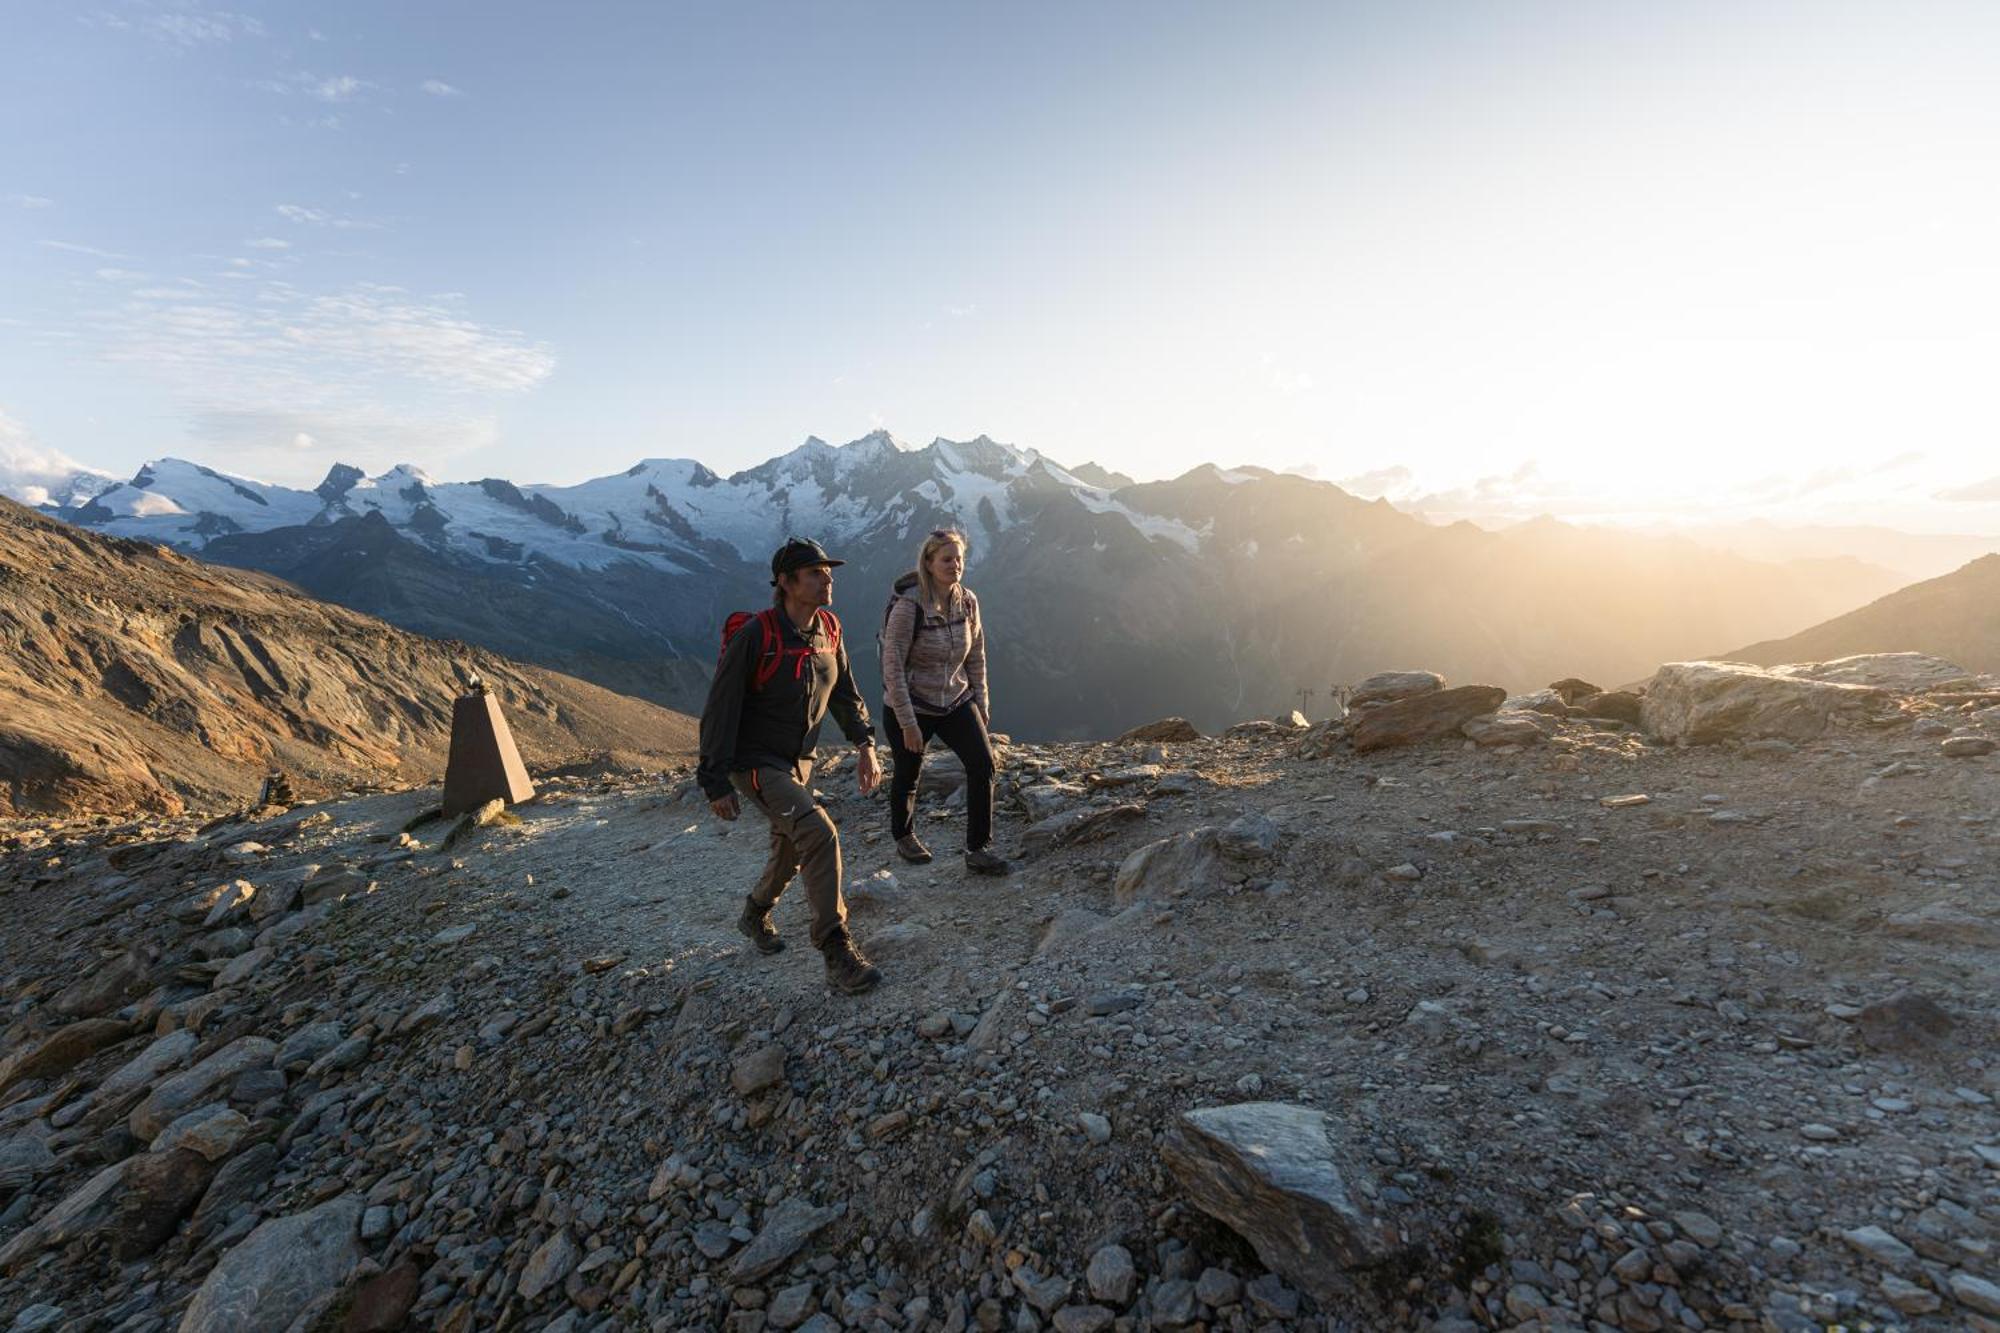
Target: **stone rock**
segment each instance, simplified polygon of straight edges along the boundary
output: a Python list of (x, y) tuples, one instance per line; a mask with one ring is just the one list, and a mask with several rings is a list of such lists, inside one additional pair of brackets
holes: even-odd
[(0, 1201), (6, 1200), (19, 1191), (30, 1187), (40, 1178), (54, 1169), (57, 1160), (44, 1140), (32, 1134), (23, 1134), (0, 1141)]
[(249, 903), (248, 913), (253, 923), (264, 924), (302, 905), (303, 878), (295, 871), (291, 875), (278, 877), (263, 884)]
[(1070, 1281), (1058, 1276), (1044, 1276), (1029, 1265), (1024, 1264), (1014, 1270), (1012, 1280), (1014, 1287), (1029, 1305), (1046, 1317), (1067, 1302), (1072, 1288)]
[(1116, 1317), (1113, 1311), (1098, 1305), (1071, 1305), (1057, 1310), (1053, 1315), (1052, 1324), (1057, 1333), (1101, 1333), (1113, 1327)]
[(342, 1026), (336, 1021), (322, 1021), (304, 1025), (289, 1035), (278, 1047), (273, 1063), (281, 1070), (292, 1071), (309, 1067), (322, 1056), (339, 1047), (343, 1039)]
[(786, 1198), (767, 1213), (764, 1223), (750, 1243), (737, 1256), (730, 1268), (730, 1281), (736, 1285), (757, 1282), (786, 1264), (799, 1249), (834, 1220), (836, 1215), (832, 1209), (817, 1208), (797, 1198)]
[(238, 1204), (249, 1202), (263, 1195), (280, 1159), (279, 1149), (271, 1142), (260, 1142), (249, 1147), (224, 1163), (216, 1173), (196, 1208), (193, 1221), (197, 1231), (205, 1230), (210, 1222), (224, 1217)]
[(1574, 705), (1586, 699), (1603, 693), (1601, 687), (1579, 678), (1570, 677), (1550, 683), (1546, 690), (1554, 693), (1564, 704)]
[(1236, 1304), (1241, 1300), (1242, 1284), (1239, 1278), (1225, 1269), (1210, 1267), (1203, 1271), (1196, 1281), (1196, 1297), (1203, 1305), (1215, 1309)]
[(165, 1153), (180, 1149), (193, 1150), (209, 1161), (219, 1161), (229, 1155), (243, 1138), (249, 1127), (249, 1121), (243, 1114), (218, 1102), (189, 1111), (163, 1128), (151, 1144), (150, 1152)]
[(0, 1274), (11, 1273), (41, 1251), (102, 1230), (115, 1216), (125, 1177), (135, 1159), (129, 1158), (103, 1168), (54, 1207), (49, 1212), (14, 1236), (0, 1251)]
[(1875, 1050), (1904, 1053), (1932, 1048), (1949, 1039), (1956, 1025), (1950, 1014), (1928, 997), (1918, 992), (1905, 990), (1863, 1007), (1854, 1019), (1854, 1025), (1863, 1042)]
[(1103, 1017), (1136, 1009), (1144, 1003), (1144, 995), (1131, 991), (1107, 991), (1094, 993), (1087, 998), (1085, 1004), (1085, 1014), (1094, 1017)]
[(1145, 813), (1144, 805), (1127, 803), (1108, 806), (1092, 806), (1062, 811), (1029, 827), (1023, 836), (1023, 850), (1030, 855), (1039, 855), (1073, 844), (1087, 843), (1107, 836), (1120, 826), (1141, 819)]
[(1425, 671), (1389, 671), (1374, 674), (1354, 685), (1348, 694), (1347, 705), (1351, 711), (1443, 691), (1446, 678), (1436, 673)]
[(1161, 776), (1162, 770), (1158, 764), (1139, 764), (1116, 769), (1091, 775), (1088, 780), (1090, 787), (1103, 789), (1150, 784)]
[(1113, 901), (1122, 907), (1142, 898), (1165, 898), (1199, 890), (1213, 885), (1218, 861), (1218, 832), (1212, 828), (1199, 828), (1170, 836), (1135, 850), (1122, 861), (1113, 879)]
[(1278, 850), (1282, 835), (1279, 825), (1266, 815), (1251, 813), (1237, 817), (1216, 834), (1216, 849), (1225, 858), (1241, 861), (1254, 861), (1268, 858)]
[(562, 1282), (582, 1259), (582, 1252), (567, 1229), (563, 1228), (556, 1231), (531, 1253), (517, 1283), (517, 1293), (525, 1301), (534, 1302), (546, 1291)]
[(1510, 744), (1525, 745), (1537, 743), (1556, 732), (1557, 728), (1553, 720), (1541, 712), (1521, 710), (1503, 710), (1467, 720), (1460, 728), (1461, 733), (1482, 747)]
[(1085, 1281), (1090, 1294), (1094, 1300), (1121, 1307), (1129, 1304), (1136, 1288), (1137, 1273), (1132, 1255), (1124, 1247), (1115, 1244), (1102, 1247), (1091, 1256), (1086, 1270)]
[(1959, 735), (1945, 738), (1940, 745), (1940, 751), (1946, 758), (1975, 758), (1993, 753), (2000, 745), (1990, 737), (1976, 735)]
[(344, 1287), (359, 1260), (360, 1250), (354, 1234), (363, 1203), (354, 1196), (342, 1195), (304, 1212), (263, 1222), (221, 1258), (202, 1283), (179, 1326), (179, 1333), (238, 1333), (254, 1329), (284, 1329), (310, 1307)]
[(66, 1313), (65, 1308), (45, 1303), (37, 1303), (22, 1307), (9, 1327), (8, 1333), (39, 1333), (58, 1326), (64, 1319)]
[(1958, 1302), (1983, 1315), (2000, 1319), (2000, 1286), (1965, 1271), (1956, 1271), (1951, 1274), (1948, 1284), (1951, 1293)]
[(1201, 740), (1203, 735), (1183, 717), (1169, 717), (1133, 728), (1117, 737), (1116, 743), (1122, 745), (1133, 745), (1157, 743), (1177, 743)]
[(781, 1330), (789, 1330), (798, 1326), (814, 1313), (815, 1289), (813, 1282), (807, 1281), (786, 1286), (772, 1296), (766, 1308), (768, 1326)]
[(111, 1223), (114, 1255), (123, 1262), (149, 1254), (165, 1242), (203, 1196), (217, 1171), (211, 1159), (186, 1147), (163, 1152), (142, 1154), (128, 1160), (115, 1216)]
[(202, 920), (202, 928), (211, 930), (240, 918), (249, 918), (251, 905), (258, 891), (256, 885), (246, 880), (239, 879), (221, 888)]
[(1102, 1115), (1091, 1112), (1079, 1112), (1077, 1116), (1078, 1125), (1084, 1132), (1088, 1141), (1095, 1145), (1102, 1145), (1109, 1142), (1112, 1136), (1112, 1127), (1109, 1119)]
[(1936, 943), (1991, 947), (2000, 944), (2000, 920), (1963, 911), (1943, 903), (1929, 903), (1913, 911), (1889, 914), (1882, 923), (1886, 933), (1902, 938), (1931, 941)]
[(323, 872), (307, 880), (302, 887), (301, 896), (304, 905), (309, 907), (364, 895), (372, 891), (375, 884), (364, 874), (348, 867), (336, 867)]
[(1774, 674), (1801, 679), (1877, 688), (1901, 695), (1917, 695), (1936, 690), (1968, 689), (1977, 685), (1979, 679), (1972, 673), (1944, 659), (1917, 652), (1896, 652), (1855, 655), (1818, 663), (1785, 664), (1771, 668)]
[(1351, 1192), (1339, 1161), (1342, 1151), (1332, 1120), (1319, 1110), (1285, 1103), (1255, 1102), (1185, 1111), (1169, 1128), (1162, 1147), (1163, 1160), (1196, 1205), (1249, 1240), (1264, 1264), (1325, 1305), (1335, 1305), (1344, 1293), (1340, 1270), (1379, 1263), (1401, 1248), (1395, 1228), (1367, 1211)]
[(1496, 711), (1505, 698), (1505, 691), (1498, 686), (1470, 685), (1415, 694), (1351, 714), (1346, 733), (1355, 750), (1362, 752), (1417, 743), (1458, 733), (1467, 720)]
[(216, 976), (213, 983), (213, 989), (225, 989), (245, 982), (274, 956), (275, 951), (267, 946), (253, 949), (231, 960)]
[(1663, 664), (1647, 684), (1641, 705), (1641, 726), (1664, 741), (1692, 744), (1764, 738), (1804, 741), (1822, 736), (1837, 719), (1863, 718), (1885, 709), (1891, 697), (1882, 690), (1862, 685), (1841, 684), (1795, 677), (1743, 663), (1698, 661)]
[(1941, 1298), (1935, 1293), (1893, 1274), (1885, 1274), (1881, 1279), (1879, 1285), (1884, 1297), (1901, 1313), (1911, 1315), (1922, 1315), (1936, 1312), (1942, 1305)]
[(1169, 1279), (1158, 1283), (1148, 1292), (1154, 1327), (1178, 1328), (1193, 1323), (1199, 1315), (1199, 1309), (1192, 1282), (1185, 1279)]
[(1069, 908), (1060, 913), (1048, 926), (1036, 946), (1035, 956), (1040, 957), (1060, 952), (1087, 939), (1107, 923), (1107, 918), (1084, 908)]
[(1906, 1271), (1916, 1264), (1917, 1256), (1909, 1246), (1879, 1226), (1869, 1225), (1841, 1232), (1842, 1240), (1855, 1251), (1894, 1271)]
[(424, 1004), (401, 1018), (394, 1029), (397, 1036), (407, 1036), (420, 1033), (455, 1015), (456, 1011), (455, 999), (450, 989), (446, 988)]
[(747, 1098), (779, 1084), (785, 1077), (786, 1053), (782, 1046), (766, 1045), (746, 1053), (734, 1062), (731, 1072), (731, 1085), (738, 1095)]
[(415, 1263), (406, 1258), (361, 1284), (341, 1326), (341, 1333), (393, 1333), (403, 1327), (419, 1292), (421, 1272)]
[(1587, 718), (1617, 721), (1635, 726), (1641, 724), (1643, 695), (1632, 691), (1617, 690), (1603, 692), (1576, 702), (1572, 707)]
[(1500, 712), (1527, 712), (1556, 719), (1566, 718), (1570, 712), (1569, 702), (1554, 688), (1548, 688), (1520, 695), (1510, 695), (1503, 703)]
[(128, 1123), (133, 1135), (150, 1143), (167, 1124), (204, 1100), (208, 1093), (242, 1072), (268, 1065), (277, 1051), (276, 1044), (262, 1037), (245, 1035), (190, 1068), (159, 1083), (131, 1113)]
[(1297, 1316), (1299, 1309), (1299, 1297), (1276, 1273), (1266, 1273), (1246, 1284), (1244, 1295), (1251, 1309), (1268, 1319), (1291, 1320)]
[(22, 1046), (0, 1061), (0, 1092), (27, 1079), (58, 1077), (91, 1056), (132, 1036), (132, 1025), (116, 1019), (91, 1018), (67, 1024), (38, 1041)]

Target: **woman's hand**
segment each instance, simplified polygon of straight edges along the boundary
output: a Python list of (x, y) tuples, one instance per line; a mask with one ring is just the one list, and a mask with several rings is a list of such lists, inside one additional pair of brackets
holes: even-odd
[(901, 729), (901, 738), (903, 749), (915, 754), (922, 754), (926, 746), (919, 727), (912, 725), (903, 725)]

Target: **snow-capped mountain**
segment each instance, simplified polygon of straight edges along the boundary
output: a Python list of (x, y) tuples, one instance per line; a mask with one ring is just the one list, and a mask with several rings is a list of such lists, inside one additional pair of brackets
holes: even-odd
[(1440, 529), (1321, 481), (1207, 464), (1171, 481), (1138, 483), (1088, 464), (1069, 469), (1035, 451), (980, 438), (907, 447), (880, 431), (837, 447), (818, 439), (726, 479), (693, 459), (653, 459), (573, 486), (436, 480), (409, 464), (375, 477), (339, 464), (311, 491), (264, 484), (173, 458), (154, 462), (64, 516), (108, 533), (172, 544), (215, 561), (273, 572), (318, 595), (429, 635), (465, 640), (684, 709), (699, 709), (725, 615), (768, 600), (768, 554), (790, 534), (815, 537), (845, 560), (835, 591), (863, 688), (877, 698), (874, 637), (889, 588), (930, 528), (955, 525), (971, 537), (970, 575), (991, 629), (997, 725), (1031, 737), (1102, 735), (1172, 712), (1209, 725), (1298, 703), (1299, 694), (1385, 667), (1421, 666), (1521, 687), (1576, 673), (1626, 681), (1666, 659), (1805, 627), (1890, 590), (1894, 583), (1853, 569), (1803, 571), (1702, 551), (1686, 543), (1532, 523), (1499, 535), (1462, 524)]

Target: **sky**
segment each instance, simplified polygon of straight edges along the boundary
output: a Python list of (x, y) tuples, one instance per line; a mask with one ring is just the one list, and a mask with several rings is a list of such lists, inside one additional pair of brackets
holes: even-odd
[(1987, 3), (1215, 3), (516, 2), (11, 0), (0, 82), (0, 484), (73, 462), (121, 474), (167, 454), (265, 480), (312, 485), (337, 461), (377, 471), (408, 461), (439, 477), (570, 483), (653, 457), (693, 457), (729, 473), (818, 437), (991, 438), (1153, 479), (1209, 462), (1298, 471), (1439, 514), (1647, 521), (1752, 517), (2000, 534), (2000, 79), (2000, 7)]

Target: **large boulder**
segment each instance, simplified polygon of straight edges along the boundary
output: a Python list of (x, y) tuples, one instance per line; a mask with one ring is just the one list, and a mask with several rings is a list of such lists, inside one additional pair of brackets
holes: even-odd
[(1359, 709), (1441, 691), (1446, 679), (1437, 673), (1426, 671), (1389, 671), (1371, 675), (1352, 687), (1345, 702), (1350, 709)]
[(1496, 713), (1480, 715), (1465, 722), (1460, 729), (1463, 734), (1480, 746), (1528, 745), (1537, 743), (1559, 730), (1553, 718), (1541, 712), (1518, 709), (1504, 709)]
[(132, 1111), (128, 1122), (133, 1135), (150, 1143), (168, 1124), (207, 1099), (211, 1091), (245, 1071), (269, 1066), (279, 1047), (273, 1042), (263, 1037), (245, 1036), (223, 1047), (188, 1070), (164, 1080)]
[(247, 1333), (251, 1330), (286, 1329), (302, 1312), (344, 1287), (361, 1256), (356, 1233), (363, 1202), (356, 1196), (342, 1195), (305, 1212), (265, 1221), (223, 1256), (200, 1287), (179, 1326), (180, 1333)]
[(1346, 1154), (1333, 1122), (1321, 1111), (1288, 1103), (1260, 1102), (1194, 1109), (1183, 1113), (1167, 1132), (1161, 1151), (1165, 1162), (1196, 1206), (1248, 1239), (1265, 1265), (1327, 1306), (1334, 1306), (1352, 1293), (1341, 1274), (1385, 1261), (1402, 1248), (1395, 1226), (1373, 1215), (1351, 1192), (1341, 1160)]
[(1138, 900), (1179, 896), (1212, 885), (1218, 868), (1219, 836), (1216, 828), (1204, 827), (1179, 833), (1135, 849), (1121, 863), (1114, 878), (1113, 899), (1120, 907)]
[(69, 1018), (91, 1018), (117, 1008), (145, 987), (149, 971), (149, 960), (138, 949), (130, 949), (109, 962), (93, 969), (59, 993), (50, 1004), (55, 1012)]
[(1978, 676), (1944, 659), (1917, 652), (1898, 652), (1855, 655), (1823, 662), (1780, 665), (1771, 669), (1774, 674), (1799, 679), (1873, 687), (1904, 695), (1920, 694), (1935, 690), (1960, 690), (1977, 686)]
[(1837, 718), (1862, 718), (1887, 707), (1890, 697), (1885, 691), (1869, 686), (1810, 680), (1743, 663), (1696, 661), (1664, 664), (1648, 682), (1640, 705), (1641, 725), (1664, 741), (1688, 744), (1769, 738), (1803, 741), (1822, 736)]
[(1378, 706), (1357, 710), (1350, 715), (1346, 734), (1357, 751), (1366, 751), (1421, 742), (1458, 733), (1465, 723), (1483, 714), (1495, 712), (1506, 699), (1506, 691), (1498, 686), (1470, 685), (1415, 694)]
[(1134, 802), (1106, 806), (1089, 806), (1063, 811), (1033, 824), (1023, 836), (1023, 848), (1028, 855), (1036, 855), (1072, 844), (1091, 842), (1106, 836), (1118, 827), (1144, 817), (1145, 807)]
[(27, 1079), (58, 1077), (96, 1053), (124, 1040), (132, 1034), (132, 1025), (119, 1020), (93, 1018), (67, 1024), (39, 1040), (25, 1044), (0, 1061), (0, 1092)]
[(0, 1251), (0, 1274), (11, 1274), (44, 1249), (64, 1245), (72, 1240), (99, 1232), (116, 1217), (126, 1175), (135, 1159), (129, 1158), (103, 1168), (42, 1217), (13, 1237)]
[(1169, 717), (1130, 729), (1117, 738), (1116, 743), (1122, 745), (1156, 744), (1189, 742), (1202, 739), (1202, 733), (1183, 717)]

